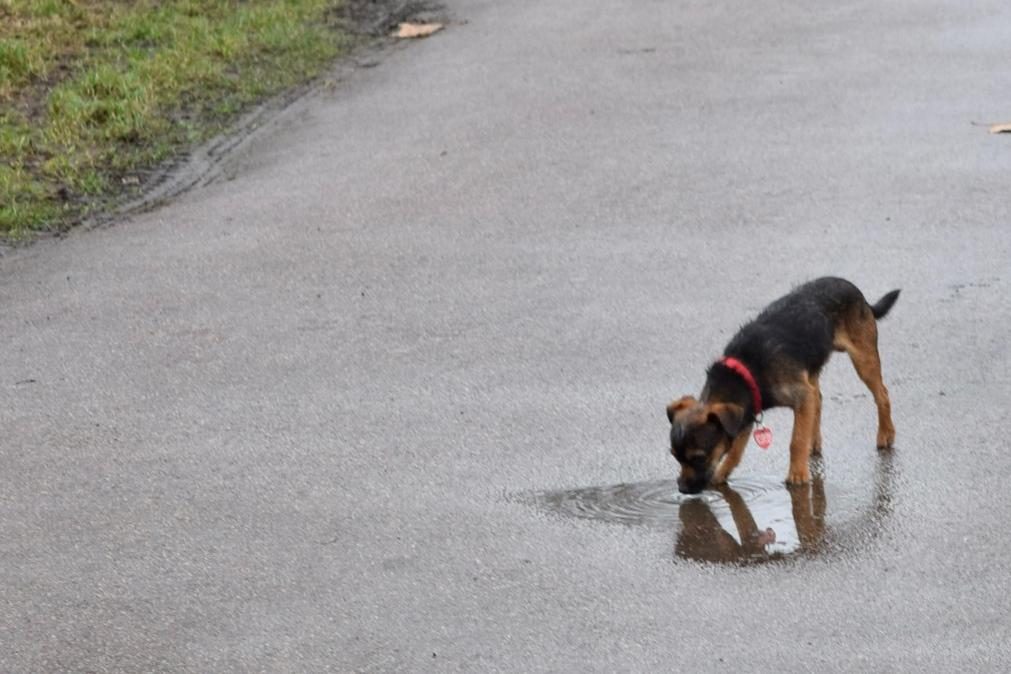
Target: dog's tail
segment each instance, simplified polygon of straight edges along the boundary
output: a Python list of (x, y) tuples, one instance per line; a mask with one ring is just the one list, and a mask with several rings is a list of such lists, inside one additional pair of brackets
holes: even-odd
[(899, 297), (900, 291), (901, 290), (897, 289), (887, 293), (876, 303), (870, 306), (872, 312), (875, 319), (880, 319), (886, 316)]

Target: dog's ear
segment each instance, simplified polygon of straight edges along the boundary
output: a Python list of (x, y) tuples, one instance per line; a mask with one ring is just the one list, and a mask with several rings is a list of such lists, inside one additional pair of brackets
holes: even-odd
[(693, 396), (687, 395), (679, 399), (669, 403), (666, 409), (669, 422), (673, 423), (674, 417), (677, 412), (681, 410), (686, 409), (696, 404), (698, 402)]
[(744, 424), (744, 408), (738, 405), (730, 403), (717, 403), (710, 406), (708, 410), (708, 419), (717, 423), (729, 436), (734, 437), (738, 435)]

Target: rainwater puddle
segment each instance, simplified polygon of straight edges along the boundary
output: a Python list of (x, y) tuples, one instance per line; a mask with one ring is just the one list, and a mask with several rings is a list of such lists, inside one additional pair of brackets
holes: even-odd
[(876, 476), (862, 489), (854, 489), (852, 493), (827, 485), (824, 478), (816, 476), (809, 485), (788, 488), (779, 477), (745, 477), (695, 495), (681, 495), (674, 479), (539, 492), (533, 494), (533, 501), (541, 509), (561, 515), (606, 523), (664, 529), (674, 532), (674, 557), (715, 563), (750, 564), (783, 560), (795, 557), (845, 553), (865, 547), (880, 534), (892, 510), (890, 461), (881, 459)]

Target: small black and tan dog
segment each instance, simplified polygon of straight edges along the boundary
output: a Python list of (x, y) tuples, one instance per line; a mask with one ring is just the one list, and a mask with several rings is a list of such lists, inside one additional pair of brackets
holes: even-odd
[(878, 410), (877, 447), (892, 447), (895, 435), (888, 392), (882, 380), (877, 341), (877, 320), (885, 316), (899, 297), (899, 289), (889, 292), (871, 306), (857, 287), (845, 279), (826, 277), (801, 285), (763, 310), (753, 321), (743, 326), (727, 345), (723, 357), (708, 369), (706, 382), (698, 400), (689, 395), (669, 403), (666, 413), (671, 424), (671, 451), (682, 467), (677, 486), (682, 493), (697, 493), (710, 484), (722, 484), (740, 462), (754, 426), (765, 409), (783, 406), (793, 409), (794, 419), (787, 484), (802, 484), (810, 481), (809, 454), (820, 454), (822, 443), (820, 425), (822, 400), (818, 376), (833, 351), (847, 351), (859, 376), (871, 391)]

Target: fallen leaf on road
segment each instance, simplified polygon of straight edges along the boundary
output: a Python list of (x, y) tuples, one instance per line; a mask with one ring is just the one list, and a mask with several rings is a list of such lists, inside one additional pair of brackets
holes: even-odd
[(426, 24), (405, 22), (399, 24), (398, 29), (394, 34), (394, 37), (401, 38), (421, 38), (426, 37), (442, 29), (444, 24), (438, 23), (424, 23)]
[(1011, 133), (1011, 123), (1006, 123), (1002, 124), (994, 124), (989, 127), (989, 131), (991, 134), (1006, 133)]

